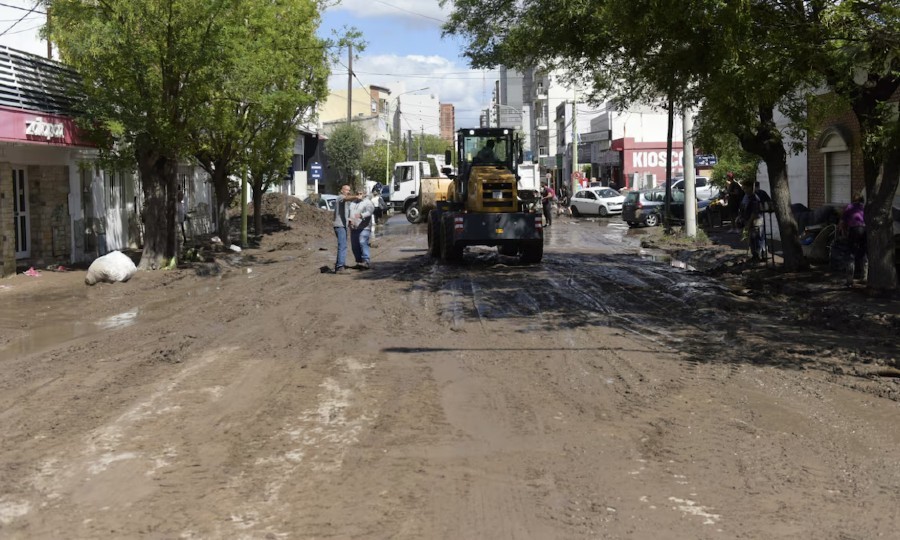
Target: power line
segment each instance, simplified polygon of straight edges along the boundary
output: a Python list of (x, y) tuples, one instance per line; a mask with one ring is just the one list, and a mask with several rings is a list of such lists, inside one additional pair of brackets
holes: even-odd
[(44, 24), (43, 23), (38, 25), (27, 28), (21, 29), (11, 32), (6, 33), (6, 35), (14, 35), (35, 30), (40, 28), (44, 26)]
[(19, 6), (4, 3), (0, 2), (0, 6), (26, 11), (30, 13), (32, 12), (44, 15), (47, 13), (45, 12), (36, 10), (37, 4), (31, 9)]
[(27, 17), (31, 14), (34, 13), (37, 7), (36, 3), (31, 9), (26, 12), (23, 16), (11, 25), (5, 30), (0, 34), (0, 38), (8, 33), (17, 25), (21, 22)]
[(382, 0), (373, 0), (376, 2), (398, 10), (402, 11), (425, 18), (439, 22), (443, 24), (447, 21), (433, 17), (391, 4)]

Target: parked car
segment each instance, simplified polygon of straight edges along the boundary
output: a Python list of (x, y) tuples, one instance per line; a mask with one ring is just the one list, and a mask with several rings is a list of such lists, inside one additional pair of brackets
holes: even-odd
[(324, 210), (334, 211), (336, 201), (338, 196), (330, 194), (312, 194), (303, 201), (306, 203), (312, 205)]
[[(631, 228), (642, 224), (650, 227), (659, 225), (662, 220), (665, 202), (665, 189), (653, 189), (651, 190), (633, 191), (626, 193), (622, 213), (622, 218)], [(684, 221), (684, 192), (673, 190), (670, 205), (671, 214), (674, 219), (680, 221)], [(709, 206), (710, 200), (697, 200), (697, 213), (704, 211)]]
[[(720, 190), (717, 185), (712, 184), (708, 177), (702, 176), (695, 176), (695, 187), (696, 195), (698, 200), (709, 200), (714, 198), (719, 195)], [(684, 191), (684, 179), (680, 179), (673, 181), (672, 190)]]
[(607, 187), (592, 187), (577, 191), (570, 201), (570, 209), (573, 216), (577, 217), (581, 215), (593, 215), (606, 216), (622, 212), (622, 207), (625, 197), (621, 195), (616, 191)]

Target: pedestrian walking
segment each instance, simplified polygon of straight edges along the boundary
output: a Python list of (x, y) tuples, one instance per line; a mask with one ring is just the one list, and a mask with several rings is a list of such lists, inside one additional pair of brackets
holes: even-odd
[(557, 216), (561, 214), (565, 215), (569, 215), (570, 198), (568, 186), (562, 184), (560, 191), (558, 199), (557, 210)]
[(741, 205), (740, 216), (746, 234), (749, 239), (751, 255), (754, 262), (765, 260), (767, 256), (767, 251), (765, 243), (765, 238), (762, 233), (763, 219), (760, 199), (755, 191), (753, 181), (748, 181), (743, 186), (745, 196), (744, 201)]
[(738, 223), (738, 219), (740, 214), (740, 206), (745, 194), (741, 186), (736, 180), (733, 172), (727, 172), (727, 214), (731, 224), (730, 232), (738, 232), (741, 228)]
[(548, 227), (552, 225), (552, 206), (553, 200), (557, 197), (552, 187), (545, 183), (544, 183), (542, 188), (541, 197), (542, 206), (544, 218), (545, 220), (544, 227)]
[(335, 203), (333, 225), (334, 230), (337, 240), (337, 254), (333, 273), (338, 274), (345, 271), (347, 245), (349, 220), (350, 213), (351, 191), (350, 185), (345, 184), (340, 187), (340, 193)]
[(847, 284), (851, 286), (859, 271), (860, 279), (866, 282), (868, 269), (866, 231), (864, 215), (864, 196), (861, 192), (844, 210), (839, 225), (839, 231), (846, 236), (850, 254), (847, 271)]
[(349, 224), (351, 239), (351, 248), (356, 262), (355, 269), (366, 270), (370, 268), (370, 245), (372, 217), (375, 210), (374, 206), (364, 189), (359, 189), (356, 194), (358, 198), (350, 203), (349, 216)]
[(186, 231), (185, 227), (186, 215), (186, 204), (184, 190), (179, 189), (177, 193), (176, 210), (176, 221), (180, 227), (181, 237), (181, 242), (182, 244), (186, 243)]

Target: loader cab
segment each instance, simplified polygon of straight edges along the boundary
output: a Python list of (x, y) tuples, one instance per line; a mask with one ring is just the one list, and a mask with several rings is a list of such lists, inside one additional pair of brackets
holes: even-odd
[(514, 170), (514, 165), (517, 160), (517, 145), (511, 130), (505, 129), (470, 129), (461, 131), (459, 139), (459, 152), (461, 169), (481, 165), (504, 166), (510, 170)]

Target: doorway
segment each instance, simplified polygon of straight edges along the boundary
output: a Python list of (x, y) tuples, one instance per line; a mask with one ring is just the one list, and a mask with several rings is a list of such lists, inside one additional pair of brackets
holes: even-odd
[(12, 167), (13, 197), (13, 212), (15, 236), (15, 258), (19, 259), (30, 257), (30, 228), (27, 178), (25, 169)]

